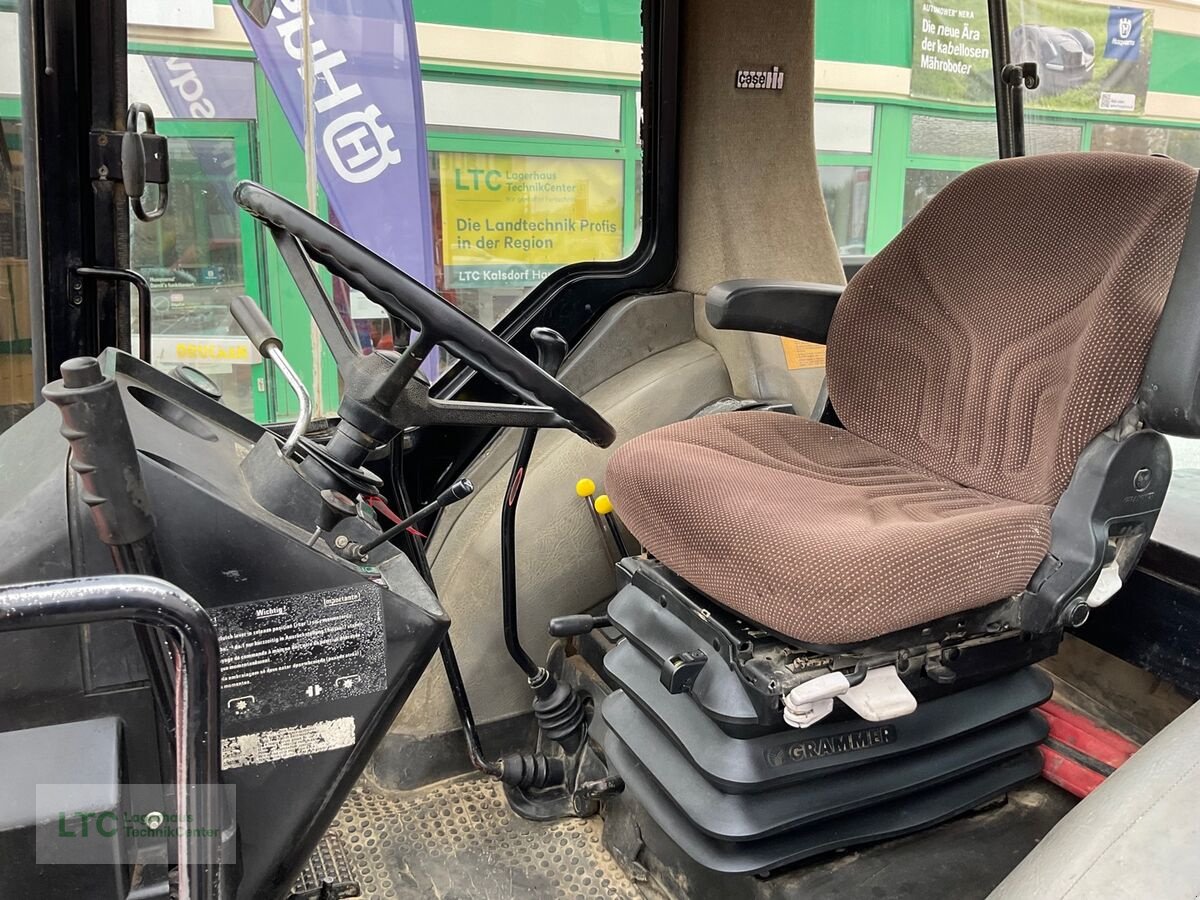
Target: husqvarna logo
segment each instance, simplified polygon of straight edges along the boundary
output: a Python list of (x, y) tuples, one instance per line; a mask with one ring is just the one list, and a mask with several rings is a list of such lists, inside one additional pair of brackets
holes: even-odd
[(1119, 37), (1123, 39), (1128, 39), (1132, 33), (1133, 25), (1132, 19), (1128, 17), (1123, 17), (1119, 19), (1118, 28)]
[(323, 141), (326, 153), (339, 176), (352, 183), (363, 183), (373, 180), (389, 166), (401, 162), (401, 153), (389, 146), (394, 136), (393, 128), (379, 122), (380, 109), (372, 103), (361, 111), (349, 112), (333, 120), (324, 128)]
[[(344, 51), (328, 47), (324, 39), (313, 39), (311, 47), (316, 92), (313, 105), (324, 151), (335, 173), (346, 182), (360, 184), (372, 181), (390, 166), (401, 163), (401, 152), (390, 145), (396, 135), (391, 127), (380, 120), (381, 110), (373, 103), (363, 106), (363, 89), (359, 83), (348, 79), (342, 68), (348, 60)], [(302, 25), (298, 0), (284, 0), (271, 11), (275, 29), (289, 56), (297, 62), (303, 62)]]

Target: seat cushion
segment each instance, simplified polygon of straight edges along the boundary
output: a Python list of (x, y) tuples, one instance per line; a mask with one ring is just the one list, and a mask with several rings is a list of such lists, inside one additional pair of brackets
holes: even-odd
[(650, 552), (676, 573), (728, 609), (782, 635), (811, 644), (840, 644), (862, 641), (996, 601), (1023, 590), (1049, 547), (1051, 507), (998, 498), (955, 484), (843, 430), (778, 412), (737, 412), (698, 418), (660, 428), (629, 441), (609, 459), (605, 485), (623, 522)]

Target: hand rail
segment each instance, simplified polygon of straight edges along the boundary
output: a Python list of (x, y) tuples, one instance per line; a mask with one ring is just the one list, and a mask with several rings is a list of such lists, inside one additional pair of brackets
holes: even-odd
[[(136, 575), (106, 575), (0, 588), (0, 632), (120, 620), (160, 629), (170, 635), (176, 667), (175, 748), (178, 815), (183, 822), (189, 814), (206, 828), (218, 820), (220, 796), (219, 646), (216, 630), (206, 610), (180, 589), (160, 579)], [(179, 895), (190, 900), (217, 900), (217, 866), (198, 835), (187, 837), (184, 829), (179, 840)], [(196, 803), (190, 804), (193, 789)]]

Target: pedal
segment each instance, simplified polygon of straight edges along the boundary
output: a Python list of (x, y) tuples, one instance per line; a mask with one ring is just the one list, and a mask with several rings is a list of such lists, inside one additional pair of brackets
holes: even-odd
[(339, 900), (362, 897), (359, 872), (345, 848), (341, 833), (329, 830), (321, 840), (293, 885), (289, 900)]

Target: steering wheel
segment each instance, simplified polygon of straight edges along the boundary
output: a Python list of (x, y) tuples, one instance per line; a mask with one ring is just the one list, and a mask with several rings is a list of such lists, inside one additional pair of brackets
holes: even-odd
[[(567, 427), (597, 446), (608, 447), (616, 437), (614, 427), (596, 410), (543, 369), (452, 304), (323, 220), (254, 182), (241, 181), (234, 191), (235, 202), (269, 228), (342, 372), (347, 386), (342, 411), (362, 430), (360, 421), (383, 416), (397, 429), (406, 425), (450, 424), (551, 427)], [(325, 267), (419, 333), (400, 361), (378, 352), (365, 357), (303, 255)], [(439, 345), (531, 405), (445, 401), (429, 397), (427, 387), (413, 375), (432, 346)]]

